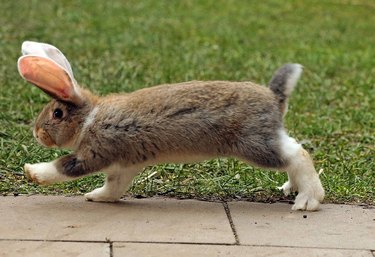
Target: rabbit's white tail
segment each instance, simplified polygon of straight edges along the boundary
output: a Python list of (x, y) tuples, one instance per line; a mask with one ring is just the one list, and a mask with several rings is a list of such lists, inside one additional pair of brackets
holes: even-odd
[(287, 99), (291, 94), (297, 83), (301, 75), (303, 70), (303, 66), (299, 64), (286, 64), (277, 70), (269, 83), (269, 87), (277, 96), (279, 100), (281, 110), (285, 115), (287, 108)]

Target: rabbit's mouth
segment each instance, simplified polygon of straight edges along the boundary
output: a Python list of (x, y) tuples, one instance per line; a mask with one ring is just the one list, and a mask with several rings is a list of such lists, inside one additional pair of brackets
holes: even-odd
[(40, 128), (38, 128), (33, 131), (34, 138), (36, 139), (38, 143), (44, 146), (49, 147), (55, 147), (57, 146), (55, 142), (53, 141), (51, 137), (44, 129)]

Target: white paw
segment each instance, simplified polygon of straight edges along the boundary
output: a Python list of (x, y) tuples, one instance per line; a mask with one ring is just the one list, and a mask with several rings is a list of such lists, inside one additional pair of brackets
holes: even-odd
[(63, 181), (68, 180), (69, 178), (58, 172), (58, 171), (53, 163), (54, 162), (47, 162), (45, 163), (29, 164), (25, 164), (24, 167), (24, 171), (27, 178), (38, 184), (45, 185)]
[(291, 193), (296, 191), (297, 190), (295, 186), (289, 181), (285, 182), (281, 187), (277, 187), (278, 190), (282, 190), (285, 196), (287, 196)]
[(304, 188), (304, 190), (301, 190), (297, 196), (295, 200), (295, 204), (293, 205), (292, 210), (300, 210), (315, 211), (319, 210), (320, 204), (323, 201), (324, 197), (324, 190), (319, 180), (318, 180), (313, 184), (311, 184)]
[(115, 202), (119, 201), (119, 197), (115, 195), (111, 194), (108, 191), (104, 185), (103, 187), (99, 188), (96, 189), (90, 192), (85, 194), (84, 196), (88, 201), (103, 202)]

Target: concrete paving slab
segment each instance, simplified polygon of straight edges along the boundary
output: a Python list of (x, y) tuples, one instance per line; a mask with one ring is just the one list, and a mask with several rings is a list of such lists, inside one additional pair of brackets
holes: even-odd
[(329, 249), (305, 248), (271, 247), (243, 246), (206, 245), (171, 244), (155, 244), (133, 243), (115, 243), (113, 246), (113, 257), (157, 257), (161, 256), (166, 257), (174, 257), (178, 256), (189, 257), (213, 257), (226, 257), (230, 256), (243, 257), (261, 257), (266, 256), (289, 257), (298, 257), (302, 256), (307, 257), (325, 256), (334, 257), (372, 257), (371, 251), (359, 250)]
[(333, 248), (375, 250), (375, 209), (365, 209), (359, 206), (323, 204), (321, 210), (317, 212), (292, 212), (290, 209), (291, 205), (279, 203), (271, 204), (267, 204), (243, 202), (228, 203), (236, 231), (239, 238), (240, 244), (253, 245), (278, 246), (310, 247)]
[(0, 257), (52, 257), (50, 256), (57, 257), (110, 257), (110, 249), (109, 244), (103, 243), (89, 243), (67, 242), (62, 242), (24, 241), (0, 241)]
[(117, 203), (101, 203), (87, 202), (81, 197), (43, 196), (20, 196), (16, 197), (0, 197), (0, 239), (31, 239), (46, 240), (103, 241), (109, 240), (114, 241), (184, 242), (203, 243), (234, 243), (235, 239), (222, 204), (187, 200), (161, 199), (156, 198), (135, 200), (128, 200)]

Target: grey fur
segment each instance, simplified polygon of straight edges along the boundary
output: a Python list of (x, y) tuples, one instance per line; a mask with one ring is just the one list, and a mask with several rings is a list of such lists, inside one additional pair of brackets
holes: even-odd
[[(292, 190), (300, 191), (293, 209), (317, 210), (324, 196), (324, 192), (309, 155), (295, 140), (287, 136), (283, 124), (283, 117), (287, 99), (296, 83), (302, 67), (295, 64), (287, 64), (277, 71), (270, 83), (270, 89), (250, 82), (206, 81), (194, 81), (146, 88), (127, 94), (115, 94), (103, 97), (99, 97), (74, 85), (74, 97), (68, 97), (69, 102), (54, 99), (46, 106), (37, 119), (35, 127), (35, 135), (40, 142), (47, 146), (68, 147), (74, 150), (73, 154), (66, 155), (51, 163), (25, 164), (26, 173), (36, 182), (46, 184), (79, 177), (102, 170), (108, 174), (105, 186), (85, 195), (88, 200), (101, 201), (117, 201), (123, 192), (121, 188), (129, 185), (132, 178), (146, 166), (168, 162), (188, 162), (221, 157), (235, 157), (257, 166), (288, 171), (289, 181), (281, 187), (287, 195)], [(64, 116), (60, 119), (54, 119), (53, 114), (55, 107), (64, 110)], [(50, 171), (53, 166), (57, 171)]]
[(277, 131), (283, 128), (280, 110), (275, 102), (273, 94), (266, 88), (247, 83), (224, 82), (220, 81), (210, 82), (198, 82), (167, 85), (137, 91), (126, 96), (126, 101), (122, 101), (123, 95), (111, 96), (119, 99), (108, 106), (105, 102), (97, 105), (101, 113), (116, 113), (115, 116), (98, 115), (95, 121), (88, 130), (78, 148), (77, 155), (81, 148), (100, 149), (109, 161), (106, 163), (119, 162), (126, 166), (142, 162), (156, 160), (165, 155), (187, 155), (196, 154), (213, 158), (219, 156), (228, 156), (240, 158), (264, 167), (279, 168), (288, 163), (280, 154)]
[(299, 64), (292, 64), (288, 63), (290, 64), (286, 64), (277, 70), (269, 83), (269, 87), (275, 94), (278, 98), (280, 108), (284, 114), (286, 114), (287, 108), (287, 102), (288, 98), (292, 92), (302, 72), (302, 66)]
[[(290, 95), (299, 77), (300, 73), (302, 69), (302, 66), (298, 64), (286, 64), (277, 70), (269, 83), (269, 87), (279, 98), (280, 103), (283, 104), (287, 99)], [(294, 81), (290, 81), (294, 75), (296, 77)]]

